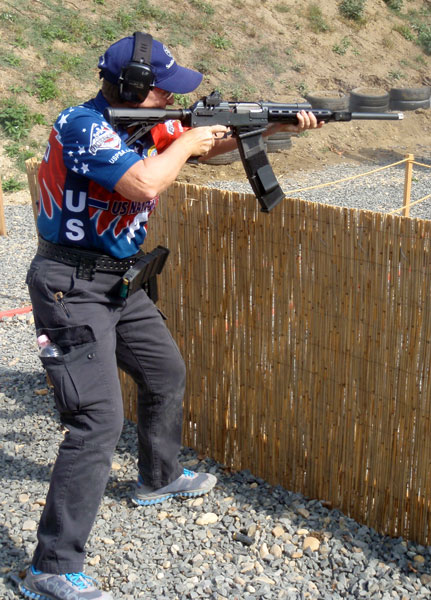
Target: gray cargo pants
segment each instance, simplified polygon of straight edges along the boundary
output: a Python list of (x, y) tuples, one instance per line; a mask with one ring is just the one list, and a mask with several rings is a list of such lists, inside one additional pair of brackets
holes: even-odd
[(29, 268), (26, 281), (30, 292), (37, 334), (44, 333), (61, 347), (64, 353), (62, 357), (43, 358), (43, 364), (54, 386), (55, 401), (62, 422), (68, 431), (60, 447), (51, 478), (47, 499), (38, 529), (38, 542), (33, 562), (36, 568), (49, 573), (81, 572), (84, 560), (84, 547), (95, 519), (109, 476), (112, 457), (123, 427), (123, 409), (117, 364), (130, 374), (138, 384), (138, 469), (145, 483), (157, 489), (176, 479), (183, 472), (178, 460), (182, 427), (182, 402), (185, 385), (185, 368), (183, 359), (157, 308), (141, 289), (124, 301), (118, 297), (119, 274), (96, 272), (92, 281), (76, 278), (76, 268), (36, 255)]

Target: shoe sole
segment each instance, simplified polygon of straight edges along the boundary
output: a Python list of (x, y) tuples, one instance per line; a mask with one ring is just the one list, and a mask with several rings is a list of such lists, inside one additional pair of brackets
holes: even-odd
[(201, 490), (192, 491), (186, 492), (186, 491), (174, 493), (169, 494), (157, 497), (147, 497), (146, 499), (142, 499), (136, 496), (131, 498), (132, 502), (133, 503), (138, 506), (147, 506), (157, 504), (171, 498), (183, 498), (198, 497), (206, 494), (210, 492), (212, 488)]
[(34, 592), (27, 588), (23, 585), (20, 585), (19, 589), (22, 594), (27, 598), (29, 598), (32, 600), (52, 600), (53, 596), (47, 596)]

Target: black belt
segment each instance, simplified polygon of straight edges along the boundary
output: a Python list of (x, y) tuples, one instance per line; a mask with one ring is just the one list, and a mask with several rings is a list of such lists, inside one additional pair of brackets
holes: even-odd
[(77, 274), (78, 278), (91, 280), (94, 276), (95, 271), (123, 274), (132, 266), (133, 266), (140, 257), (144, 256), (144, 252), (139, 252), (131, 257), (123, 259), (119, 259), (93, 251), (74, 248), (62, 245), (51, 243), (40, 237), (37, 250), (37, 254), (49, 259), (71, 266), (77, 267)]

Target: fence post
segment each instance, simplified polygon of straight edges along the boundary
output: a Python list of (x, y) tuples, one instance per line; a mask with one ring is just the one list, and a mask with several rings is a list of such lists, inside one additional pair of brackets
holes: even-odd
[(6, 229), (4, 211), (3, 198), (1, 182), (1, 178), (0, 180), (0, 235), (6, 235)]
[(403, 214), (405, 216), (409, 216), (410, 208), (411, 189), (412, 177), (413, 166), (414, 156), (413, 154), (408, 154), (405, 156), (406, 160), (405, 174), (404, 191), (404, 198), (403, 205), (404, 209)]
[(31, 199), (32, 207), (36, 228), (37, 230), (37, 222), (39, 202), (39, 193), (38, 176), (39, 160), (35, 157), (31, 157), (25, 161), (26, 170)]

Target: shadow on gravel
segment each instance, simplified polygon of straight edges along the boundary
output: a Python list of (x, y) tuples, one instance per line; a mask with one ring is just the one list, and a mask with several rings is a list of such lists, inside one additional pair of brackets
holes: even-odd
[(34, 430), (31, 425), (32, 417), (42, 416), (46, 419), (51, 431), (57, 421), (53, 397), (51, 392), (45, 395), (37, 395), (35, 391), (47, 388), (45, 374), (38, 372), (22, 372), (14, 370), (0, 369), (0, 376), (1, 385), (5, 395), (1, 398), (0, 419), (1, 433), (0, 460), (0, 483), (7, 487), (7, 482), (11, 480), (28, 480), (49, 481), (51, 467), (48, 459), (46, 464), (41, 464), (31, 459), (25, 449), (35, 444)]
[[(2, 566), (3, 572), (7, 572), (12, 571), (16, 572), (20, 569), (22, 569), (22, 565), (29, 563), (29, 558), (22, 544), (19, 547), (14, 540), (10, 537), (8, 528), (7, 528), (0, 524), (0, 538), (2, 562)], [(6, 574), (6, 580), (8, 586), (13, 587)]]
[[(3, 485), (7, 485), (7, 481), (15, 480), (16, 481), (34, 480), (48, 482), (50, 478), (50, 471), (51, 467), (48, 465), (41, 465), (26, 458), (21, 458), (14, 456), (7, 452), (0, 450), (0, 466), (1, 472), (0, 483), (3, 482)], [(4, 440), (7, 442), (11, 436), (4, 436)], [(26, 487), (24, 483), (22, 487)]]

